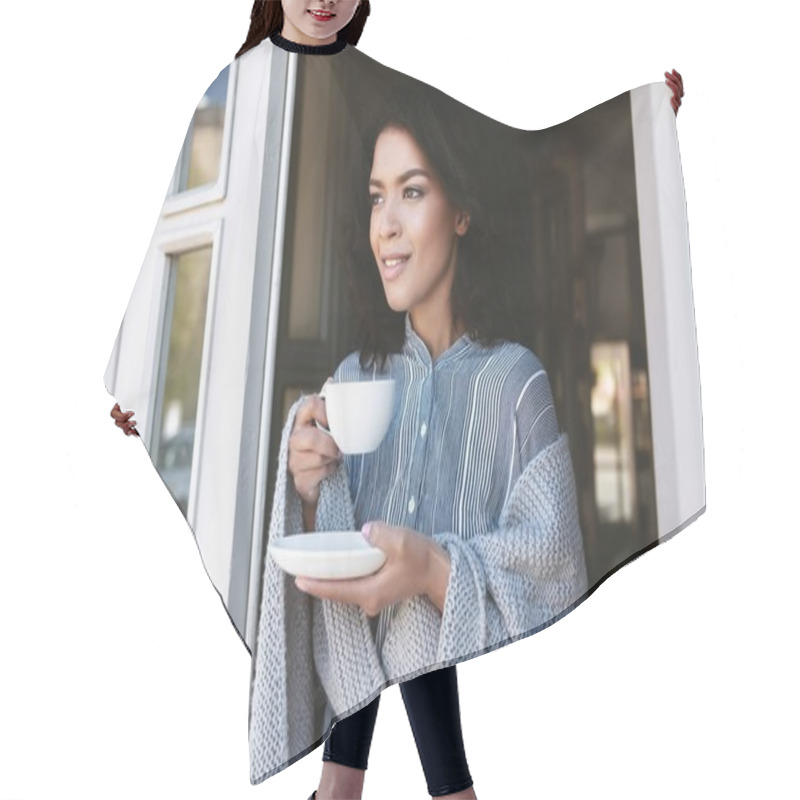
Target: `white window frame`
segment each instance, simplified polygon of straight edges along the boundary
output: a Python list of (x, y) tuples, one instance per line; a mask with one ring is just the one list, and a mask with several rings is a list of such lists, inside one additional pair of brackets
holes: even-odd
[(162, 216), (166, 218), (172, 215), (205, 205), (223, 200), (227, 193), (234, 109), (234, 102), (238, 69), (238, 62), (234, 61), (229, 66), (223, 134), (220, 156), (219, 171), (216, 182), (178, 192), (178, 176), (180, 175), (182, 162), (188, 155), (184, 146), (181, 150), (170, 183), (169, 189), (162, 210)]
[(198, 392), (198, 401), (186, 518), (193, 531), (196, 523), (198, 488), (202, 466), (203, 433), (205, 426), (208, 373), (214, 336), (216, 300), (223, 226), (223, 219), (218, 218), (192, 225), (177, 235), (173, 233), (158, 242), (159, 252), (156, 277), (154, 283), (158, 287), (159, 295), (157, 307), (159, 311), (157, 318), (153, 320), (152, 373), (150, 377), (149, 408), (153, 410), (147, 445), (148, 452), (155, 454), (158, 446), (160, 415), (159, 395), (168, 365), (165, 351), (168, 347), (168, 340), (165, 334), (165, 318), (171, 310), (167, 308), (169, 283), (169, 273), (171, 260), (186, 251), (211, 245), (209, 283)]

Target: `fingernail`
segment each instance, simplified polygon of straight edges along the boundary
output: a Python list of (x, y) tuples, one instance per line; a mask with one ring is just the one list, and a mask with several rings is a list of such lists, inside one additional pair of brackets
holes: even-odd
[(295, 579), (295, 584), (300, 591), (305, 591), (306, 585), (299, 577)]
[(370, 530), (371, 526), (369, 522), (362, 525), (362, 535), (366, 541), (370, 541)]

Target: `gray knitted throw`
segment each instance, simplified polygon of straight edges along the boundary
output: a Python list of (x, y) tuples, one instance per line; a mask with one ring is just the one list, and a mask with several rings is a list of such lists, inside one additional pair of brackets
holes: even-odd
[[(316, 598), (296, 589), (293, 577), (284, 573), (269, 557), (265, 558), (257, 642), (253, 652), (249, 718), (251, 783), (258, 784), (298, 760), (327, 737), (333, 723), (361, 709), (387, 686), (482, 654), (539, 631), (570, 611), (587, 593), (587, 579), (568, 436), (564, 433), (527, 465), (507, 500), (498, 531), (464, 540), (454, 533), (434, 534), (433, 538), (448, 551), (452, 565), (443, 613), (422, 594), (398, 604), (379, 654), (368, 617), (359, 606)], [(287, 466), (289, 438), (302, 397), (291, 407), (282, 435), (278, 473), (269, 533), (270, 540), (303, 532), (302, 507)], [(321, 484), (316, 517), (316, 530), (354, 530), (355, 522), (345, 464)]]

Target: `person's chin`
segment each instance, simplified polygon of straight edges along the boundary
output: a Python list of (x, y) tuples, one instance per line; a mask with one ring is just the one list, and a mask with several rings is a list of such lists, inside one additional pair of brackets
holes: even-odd
[(386, 292), (385, 295), (386, 301), (391, 310), (395, 312), (406, 312), (408, 309), (408, 301), (402, 296), (392, 292)]

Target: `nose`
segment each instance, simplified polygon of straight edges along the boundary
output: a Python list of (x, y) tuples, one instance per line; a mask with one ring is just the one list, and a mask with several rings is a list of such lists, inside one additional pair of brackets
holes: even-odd
[(401, 226), (398, 216), (394, 208), (394, 204), (391, 200), (387, 199), (384, 204), (383, 208), (380, 215), (379, 226), (378, 231), (381, 238), (387, 239), (399, 234)]

